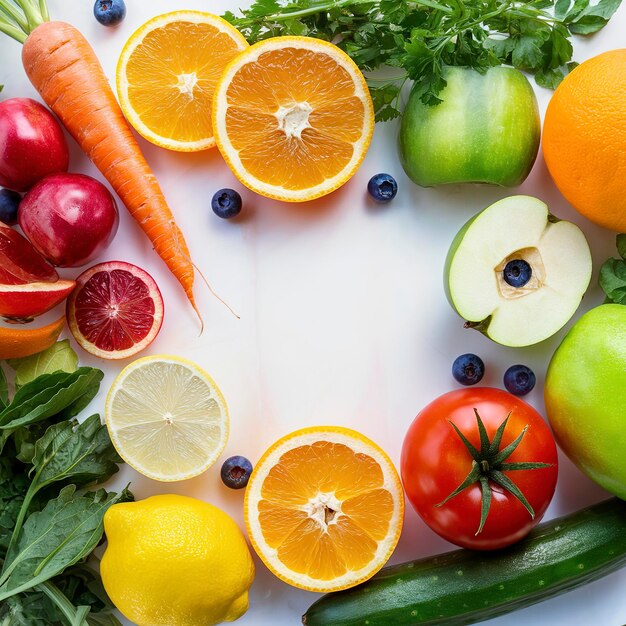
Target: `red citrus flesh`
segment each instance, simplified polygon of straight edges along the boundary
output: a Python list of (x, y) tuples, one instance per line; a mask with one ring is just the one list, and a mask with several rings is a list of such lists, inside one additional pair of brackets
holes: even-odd
[(74, 288), (75, 282), (71, 280), (60, 280), (53, 282), (36, 282), (21, 284), (0, 285), (0, 315), (11, 320), (27, 322), (48, 311), (67, 298)]
[(163, 319), (163, 300), (157, 285), (149, 274), (137, 266), (123, 262), (114, 261), (96, 265), (79, 276), (76, 289), (68, 300), (67, 314), (70, 330), (79, 344), (87, 351), (102, 358), (119, 359), (130, 357), (147, 347), (154, 339), (160, 330)]
[(0, 222), (0, 284), (11, 285), (23, 284), (31, 282), (53, 282), (59, 279), (55, 268), (45, 260), (25, 237), (15, 230)]

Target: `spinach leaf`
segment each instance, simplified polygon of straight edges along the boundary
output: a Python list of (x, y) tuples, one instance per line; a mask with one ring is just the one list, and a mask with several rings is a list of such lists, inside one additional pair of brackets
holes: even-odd
[(15, 383), (18, 388), (32, 381), (41, 375), (61, 371), (70, 373), (75, 371), (78, 367), (78, 358), (76, 353), (71, 347), (68, 339), (57, 342), (47, 349), (37, 354), (27, 357), (19, 359), (12, 359), (8, 361), (9, 365), (16, 371)]
[(618, 234), (616, 238), (616, 243), (618, 252), (622, 259), (626, 261), (626, 234)]
[(0, 602), (16, 594), (29, 590), (59, 574), (91, 553), (102, 537), (104, 514), (112, 504), (127, 500), (132, 496), (125, 490), (119, 494), (109, 493), (102, 489), (95, 492), (88, 492), (83, 495), (77, 495), (75, 485), (68, 485), (62, 489), (58, 497), (49, 501), (40, 512), (33, 513), (29, 516), (20, 532), (12, 554), (7, 555), (0, 578)]
[(38, 490), (54, 482), (69, 481), (76, 485), (81, 486), (105, 481), (118, 471), (118, 464), (123, 462), (113, 447), (106, 428), (100, 421), (100, 416), (96, 414), (89, 417), (80, 424), (73, 420), (52, 425), (36, 443), (33, 461), (33, 469), (34, 475), (31, 487)]
[(28, 425), (55, 416), (61, 419), (68, 419), (77, 414), (91, 401), (98, 391), (103, 375), (102, 370), (86, 367), (82, 367), (72, 373), (60, 372), (45, 374), (25, 385), (18, 390), (10, 405), (0, 412), (0, 429), (13, 429), (19, 426)]
[(8, 458), (0, 458), (0, 555), (4, 555), (8, 547), (12, 533), (28, 488), (28, 481), (22, 468)]
[(602, 266), (600, 270), (600, 275), (599, 279), (600, 285), (606, 294), (609, 301), (618, 304), (626, 305), (626, 264), (625, 260), (610, 258)]
[(0, 367), (0, 410), (3, 410), (8, 404), (8, 385), (7, 381), (6, 376), (1, 366)]
[(55, 608), (44, 594), (39, 592), (28, 592), (30, 593), (16, 595), (9, 598), (0, 604), (0, 624), (6, 624), (10, 626), (58, 626), (67, 626), (61, 621), (61, 617)]

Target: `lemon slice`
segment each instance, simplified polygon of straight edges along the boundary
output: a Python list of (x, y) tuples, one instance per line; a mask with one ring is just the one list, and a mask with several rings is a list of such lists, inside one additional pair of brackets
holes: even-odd
[(133, 33), (123, 48), (117, 67), (117, 89), (121, 107), (126, 118), (144, 138), (159, 146), (176, 151), (198, 151), (212, 148), (215, 144), (211, 119), (211, 107), (215, 86), (225, 67), (240, 51), (249, 46), (237, 29), (221, 18), (206, 12), (184, 10), (160, 15), (150, 20)]
[(112, 441), (121, 457), (130, 465), (145, 476), (162, 481), (175, 481), (187, 479), (202, 473), (214, 464), (226, 445), (229, 431), (229, 417), (225, 400), (213, 379), (196, 364), (181, 358), (169, 356), (152, 356), (139, 359), (124, 368), (114, 382), (108, 394), (105, 409), (106, 424)]

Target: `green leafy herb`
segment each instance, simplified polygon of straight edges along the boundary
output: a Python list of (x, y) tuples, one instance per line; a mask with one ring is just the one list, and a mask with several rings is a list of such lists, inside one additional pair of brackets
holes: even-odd
[(99, 389), (99, 385), (104, 373), (97, 369), (87, 367), (83, 367), (71, 373), (59, 372), (51, 374), (45, 374), (28, 383), (19, 389), (12, 401), (0, 414), (0, 429), (12, 429), (17, 427), (31, 424), (55, 416), (63, 419), (67, 419), (76, 415), (91, 401)]
[(0, 366), (0, 411), (4, 409), (8, 404), (8, 385), (7, 381), (6, 376), (2, 368)]
[[(228, 11), (223, 17), (236, 26), (251, 43), (274, 36), (295, 34), (315, 37), (334, 42), (348, 53), (366, 74), (374, 102), (377, 122), (392, 119), (400, 114), (398, 102), (401, 89), (407, 79), (413, 80), (423, 102), (432, 105), (440, 102), (439, 95), (446, 84), (442, 74), (445, 65), (467, 66), (483, 72), (496, 65), (508, 64), (533, 74), (541, 86), (555, 88), (571, 69), (572, 49), (570, 38), (573, 34), (588, 35), (603, 28), (620, 5), (621, 0), (601, 0), (593, 5), (587, 0), (530, 0), (518, 2), (506, 0), (323, 0), (257, 0), (247, 9), (240, 10), (240, 16)], [(380, 67), (400, 68), (389, 78), (376, 78), (368, 73)]]
[(74, 485), (68, 485), (61, 490), (58, 497), (49, 501), (41, 511), (31, 514), (26, 521), (15, 544), (15, 550), (7, 555), (0, 578), (0, 602), (16, 594), (29, 590), (59, 574), (91, 553), (102, 537), (104, 514), (112, 504), (129, 499), (129, 494), (125, 491), (120, 494), (108, 493), (104, 489), (78, 496)]
[(61, 341), (54, 350), (36, 360), (11, 363), (24, 383), (9, 402), (8, 385), (4, 374), (0, 380), (0, 509), (0, 626), (122, 626), (112, 613), (113, 607), (103, 588), (98, 574), (84, 562), (102, 538), (104, 512), (114, 503), (133, 499), (126, 489), (121, 494), (77, 490), (104, 482), (116, 472), (121, 462), (98, 415), (92, 415), (80, 422), (73, 417), (88, 404), (99, 389), (102, 371), (90, 368), (78, 368)]
[(599, 279), (600, 285), (607, 297), (607, 301), (613, 303), (626, 305), (626, 234), (618, 234), (616, 241), (617, 249), (621, 257), (620, 259), (610, 258), (601, 266)]
[(70, 373), (75, 371), (78, 367), (78, 358), (76, 353), (71, 347), (68, 339), (57, 342), (46, 350), (37, 354), (27, 357), (19, 359), (13, 359), (8, 361), (9, 365), (16, 371), (15, 382), (16, 387), (20, 387), (32, 381), (36, 378), (42, 375), (61, 371)]

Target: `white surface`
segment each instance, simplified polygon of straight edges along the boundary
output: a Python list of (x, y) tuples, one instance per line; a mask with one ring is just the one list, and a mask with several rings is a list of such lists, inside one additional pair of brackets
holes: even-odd
[[(140, 141), (185, 235), (195, 260), (220, 295), (242, 316), (238, 321), (197, 280), (196, 293), (207, 326), (198, 338), (198, 325), (184, 295), (123, 208), (118, 236), (101, 260), (119, 259), (134, 262), (150, 271), (162, 289), (167, 309), (163, 330), (146, 354), (169, 353), (187, 356), (204, 366), (218, 382), (229, 403), (233, 430), (223, 458), (241, 453), (255, 462), (266, 447), (283, 434), (306, 425), (332, 423), (356, 428), (382, 445), (397, 463), (404, 433), (418, 411), (438, 395), (456, 386), (449, 372), (453, 359), (462, 352), (479, 353), (487, 363), (486, 385), (500, 386), (505, 367), (521, 361), (536, 370), (539, 384), (528, 399), (543, 412), (541, 392), (546, 365), (565, 331), (538, 346), (515, 350), (497, 346), (477, 332), (466, 331), (446, 301), (442, 287), (442, 267), (447, 249), (458, 228), (473, 214), (495, 200), (517, 192), (536, 195), (548, 203), (553, 213), (581, 224), (592, 245), (595, 266), (592, 287), (578, 313), (603, 301), (596, 278), (601, 261), (614, 253), (614, 235), (587, 222), (567, 205), (551, 182), (540, 156), (528, 180), (517, 190), (459, 186), (429, 191), (414, 186), (403, 174), (396, 155), (396, 123), (378, 124), (367, 159), (352, 181), (330, 197), (301, 206), (272, 202), (243, 190), (244, 210), (239, 221), (224, 222), (210, 212), (211, 195), (220, 187), (241, 188), (216, 151), (189, 155), (171, 153)], [(495, 626), (535, 625), (618, 626), (626, 623), (625, 569), (572, 593), (489, 622)], [(150, 17), (173, 9), (194, 8), (220, 13), (241, 3), (224, 0), (127, 0), (128, 17), (118, 29), (103, 28), (92, 17), (92, 0), (50, 0), (50, 14), (78, 26), (94, 46), (110, 78), (124, 42), (134, 29)], [(278, 582), (257, 560), (258, 572), (251, 594), (249, 612), (237, 623), (243, 626), (293, 626), (316, 596)], [(115, 484), (130, 481), (137, 499), (167, 491), (201, 497), (225, 509), (241, 524), (243, 493), (226, 490), (219, 479), (220, 462), (204, 475), (184, 483), (161, 484), (142, 478), (126, 467)], [(607, 496), (562, 457), (557, 493), (547, 517), (575, 510)], [(403, 535), (392, 563), (453, 548), (430, 531), (408, 505)], [(36, 96), (21, 67), (19, 44), (0, 36), (0, 83), (6, 85), (1, 97)], [(577, 61), (623, 44), (626, 21), (625, 6), (604, 31), (589, 40), (575, 39)], [(383, 208), (368, 202), (365, 186), (370, 176), (382, 170), (397, 177), (400, 192), (393, 203)], [(102, 410), (106, 390), (122, 364), (107, 364), (78, 350), (83, 363), (103, 368), (107, 375), (93, 409)], [(71, 169), (101, 178), (72, 141)], [(537, 88), (543, 113), (551, 92)]]

